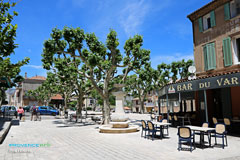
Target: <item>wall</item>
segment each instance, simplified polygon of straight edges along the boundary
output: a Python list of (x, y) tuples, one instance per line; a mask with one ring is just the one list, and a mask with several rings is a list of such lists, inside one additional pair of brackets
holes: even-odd
[[(215, 42), (216, 63), (216, 68), (215, 72), (219, 69), (223, 69), (224, 67), (223, 55), (222, 48), (222, 42), (224, 38), (233, 36), (240, 35), (240, 15), (226, 21), (224, 19), (224, 6), (221, 6), (215, 10), (216, 26), (209, 29), (201, 33), (199, 32), (199, 28), (198, 19), (193, 22), (194, 32), (194, 58), (197, 71), (198, 74), (206, 71), (204, 69), (203, 47), (205, 45), (208, 43)], [(232, 67), (228, 67), (229, 69)], [(208, 73), (212, 73), (211, 71)]]

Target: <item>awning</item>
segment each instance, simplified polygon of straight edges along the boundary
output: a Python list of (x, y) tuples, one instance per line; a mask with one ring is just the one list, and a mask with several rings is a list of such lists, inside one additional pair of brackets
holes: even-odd
[(240, 72), (236, 72), (238, 73), (233, 73), (216, 76), (215, 76), (193, 80), (191, 81), (187, 81), (170, 84), (165, 86), (161, 89), (159, 93), (160, 97), (165, 95), (168, 94), (170, 95), (176, 93), (180, 93), (196, 91), (211, 89), (223, 88), (236, 86), (240, 86)]

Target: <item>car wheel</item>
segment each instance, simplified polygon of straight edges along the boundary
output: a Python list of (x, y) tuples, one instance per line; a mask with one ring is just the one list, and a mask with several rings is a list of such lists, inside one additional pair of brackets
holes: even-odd
[(53, 116), (56, 116), (56, 113), (52, 113)]

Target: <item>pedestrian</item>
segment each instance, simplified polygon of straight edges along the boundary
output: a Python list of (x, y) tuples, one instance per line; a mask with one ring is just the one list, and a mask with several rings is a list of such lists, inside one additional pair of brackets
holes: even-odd
[(34, 114), (36, 116), (35, 121), (37, 118), (37, 107), (34, 105), (32, 108), (31, 121), (32, 121)]
[(21, 121), (24, 111), (22, 107), (18, 107), (20, 108), (17, 110), (19, 117), (19, 118)]

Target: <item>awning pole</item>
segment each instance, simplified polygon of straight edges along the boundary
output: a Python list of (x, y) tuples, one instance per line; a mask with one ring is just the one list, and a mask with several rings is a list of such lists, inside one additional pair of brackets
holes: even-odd
[(207, 105), (207, 101), (206, 90), (204, 90), (204, 104), (205, 110), (206, 122), (208, 122), (208, 114)]
[(167, 120), (169, 123), (169, 114), (168, 101), (168, 94), (166, 94), (166, 98), (167, 102), (166, 101), (167, 109)]

